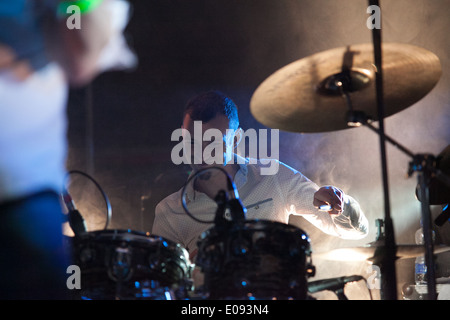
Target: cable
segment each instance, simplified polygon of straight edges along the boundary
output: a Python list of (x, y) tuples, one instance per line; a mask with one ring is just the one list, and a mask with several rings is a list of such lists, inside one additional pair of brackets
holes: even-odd
[(366, 286), (368, 290), (369, 298), (371, 300), (373, 300), (372, 289), (371, 290), (370, 285), (367, 278), (363, 277), (363, 279), (365, 282)]
[(196, 179), (199, 174), (203, 174), (205, 172), (213, 169), (218, 170), (225, 174), (227, 179), (227, 183), (228, 191), (232, 191), (234, 192), (234, 196), (237, 200), (239, 198), (238, 194), (237, 189), (231, 177), (223, 168), (217, 167), (212, 167), (208, 168), (205, 168), (200, 170), (196, 172), (190, 177), (189, 178), (185, 184), (182, 189), (182, 194), (181, 198), (182, 206), (187, 215), (197, 222), (202, 223), (209, 224), (214, 223), (215, 220), (208, 221), (206, 220), (202, 220), (197, 218), (188, 210), (186, 202), (186, 189), (188, 185), (192, 180)]
[(86, 173), (78, 170), (70, 170), (66, 175), (64, 181), (64, 186), (66, 183), (66, 181), (69, 176), (73, 174), (78, 174), (82, 175), (90, 180), (95, 184), (97, 188), (101, 193), (105, 201), (106, 206), (107, 210), (106, 217), (107, 217), (104, 229), (105, 230), (107, 229), (110, 223), (112, 216), (112, 207), (108, 197), (98, 182), (92, 177)]

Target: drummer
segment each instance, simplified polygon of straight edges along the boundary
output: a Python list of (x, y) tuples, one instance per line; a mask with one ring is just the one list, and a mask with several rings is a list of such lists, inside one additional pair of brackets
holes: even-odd
[[(247, 209), (246, 219), (261, 219), (285, 223), (289, 223), (289, 215), (299, 215), (327, 234), (346, 239), (362, 239), (368, 234), (368, 221), (356, 200), (335, 186), (318, 186), (298, 171), (277, 160), (278, 170), (272, 174), (261, 174), (261, 168), (265, 165), (258, 161), (236, 161), (238, 155), (232, 152), (234, 158), (227, 163), (228, 157), (220, 164), (192, 163), (193, 174), (199, 170), (215, 166), (223, 168), (233, 180), (238, 190), (240, 200)], [(194, 121), (202, 121), (202, 134), (209, 129), (218, 129), (223, 133), (225, 154), (236, 147), (240, 140), (239, 120), (237, 105), (228, 97), (219, 91), (211, 91), (193, 97), (185, 107), (182, 127), (190, 132), (194, 138)], [(197, 222), (185, 213), (181, 203), (182, 189), (161, 200), (156, 209), (152, 233), (183, 245), (189, 252), (193, 262), (197, 253), (197, 243), (201, 234), (213, 225)], [(199, 213), (198, 219), (212, 221), (215, 214), (214, 199), (218, 192), (226, 186), (226, 176), (219, 170), (208, 170), (208, 176), (202, 175), (186, 188), (186, 203), (192, 214)], [(227, 140), (227, 129), (233, 130), (235, 136)], [(202, 142), (202, 149), (206, 147), (208, 142)], [(328, 205), (327, 211), (318, 209)]]

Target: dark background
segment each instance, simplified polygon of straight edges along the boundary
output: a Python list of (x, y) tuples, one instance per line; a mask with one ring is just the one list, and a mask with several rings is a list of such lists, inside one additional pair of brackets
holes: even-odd
[[(351, 44), (372, 42), (371, 32), (366, 26), (368, 1), (342, 0), (202, 0), (134, 0), (131, 20), (126, 30), (127, 37), (139, 60), (136, 70), (124, 72), (108, 72), (99, 76), (89, 86), (71, 90), (68, 108), (69, 128), (69, 145), (68, 168), (86, 171), (101, 185), (112, 203), (113, 215), (109, 228), (151, 231), (155, 204), (164, 197), (180, 188), (187, 174), (187, 168), (174, 166), (169, 155), (174, 144), (170, 139), (172, 132), (181, 125), (182, 110), (187, 100), (194, 95), (210, 89), (218, 89), (230, 96), (240, 108), (240, 120), (243, 128), (265, 128), (250, 115), (249, 103), (253, 93), (260, 83), (278, 69), (294, 61), (318, 52)], [(383, 218), (383, 196), (378, 137), (366, 127), (335, 132), (306, 134), (280, 132), (280, 160), (294, 167), (319, 184), (335, 184), (360, 202), (370, 222), (371, 229), (368, 237), (359, 241), (348, 241), (329, 237), (313, 228), (300, 217), (291, 220), (310, 234), (314, 251), (326, 251), (334, 248), (359, 246), (375, 240), (375, 220)], [(383, 24), (383, 41), (408, 43), (433, 51), (441, 60), (443, 75), (437, 86), (421, 101), (386, 120), (386, 132), (414, 152), (438, 154), (450, 143), (450, 97), (449, 86), (450, 42), (447, 37), (450, 26), (450, 0), (381, 0)], [(388, 163), (392, 214), (398, 243), (414, 243), (414, 233), (419, 226), (420, 206), (414, 195), (416, 176), (405, 178), (410, 158), (388, 145)], [(94, 186), (83, 177), (74, 177), (71, 187), (76, 201), (86, 219), (90, 230), (102, 229), (105, 220), (103, 199)], [(356, 273), (371, 275), (370, 266), (365, 263), (343, 263), (316, 260), (317, 278), (339, 276)], [(399, 287), (413, 280), (414, 259), (398, 261)], [(368, 297), (364, 284), (350, 285), (349, 298), (364, 299)], [(438, 229), (440, 242), (448, 241), (448, 231)], [(433, 206), (436, 215), (441, 207)]]

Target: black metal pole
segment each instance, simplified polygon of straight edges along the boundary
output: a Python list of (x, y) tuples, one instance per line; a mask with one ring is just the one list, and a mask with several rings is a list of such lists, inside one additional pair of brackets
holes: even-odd
[(432, 168), (434, 168), (435, 160), (434, 156), (424, 154), (426, 155), (418, 155), (415, 157), (410, 165), (419, 170), (418, 179), (419, 189), (420, 187), (421, 202), (422, 224), (424, 240), (425, 257), (425, 261), (427, 268), (426, 274), (427, 286), (427, 295), (429, 300), (437, 300), (436, 283), (436, 277), (434, 255), (434, 246), (432, 232), (433, 234), (431, 212), (429, 205), (430, 201), (429, 185), (432, 177)]
[[(410, 157), (412, 160), (409, 165), (408, 174), (410, 177), (414, 172), (418, 172), (418, 181), (421, 203), (421, 214), (424, 238), (425, 260), (427, 268), (427, 291), (429, 300), (437, 300), (436, 281), (436, 274), (434, 256), (434, 249), (432, 223), (430, 205), (429, 185), (433, 176), (450, 187), (450, 177), (436, 167), (435, 156), (428, 154), (415, 154), (390, 137), (385, 135), (386, 140)], [(379, 134), (379, 129), (375, 127), (367, 121), (367, 117), (360, 114), (359, 118), (362, 124)], [(380, 252), (377, 257), (376, 261), (380, 263), (380, 268), (383, 274), (382, 259), (384, 252)]]
[[(384, 206), (385, 216), (384, 220), (385, 226), (385, 251), (383, 264), (385, 272), (381, 275), (383, 279), (384, 286), (381, 290), (382, 300), (397, 300), (397, 287), (395, 261), (396, 259), (396, 248), (393, 222), (390, 213), (390, 202), (389, 193), (386, 149), (386, 141), (384, 131), (384, 102), (383, 81), (382, 58), (382, 46), (381, 28), (372, 28), (372, 34), (374, 49), (374, 62), (376, 69), (376, 92), (377, 112), (379, 124), (379, 129), (380, 147), (382, 171), (384, 198)], [(369, 6), (375, 5), (379, 7), (379, 0), (369, 0)]]
[(94, 114), (93, 107), (94, 109), (93, 100), (93, 84), (91, 83), (86, 86), (85, 91), (85, 101), (86, 123), (85, 135), (86, 153), (86, 172), (91, 175), (94, 175), (95, 168), (95, 164), (94, 157), (95, 159), (94, 134)]

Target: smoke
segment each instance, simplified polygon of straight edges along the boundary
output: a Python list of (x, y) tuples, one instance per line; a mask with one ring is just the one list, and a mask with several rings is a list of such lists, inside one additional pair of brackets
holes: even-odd
[[(249, 1), (216, 1), (196, 7), (194, 2), (186, 3), (175, 1), (181, 6), (166, 6), (153, 1), (147, 4), (153, 10), (136, 10), (136, 15), (145, 11), (145, 20), (136, 20), (133, 31), (142, 32), (142, 39), (136, 38), (137, 47), (143, 49), (138, 70), (141, 74), (134, 89), (128, 82), (119, 90), (111, 90), (106, 84), (102, 96), (100, 81), (95, 92), (100, 98), (95, 105), (101, 113), (96, 118), (96, 170), (94, 175), (111, 199), (113, 210), (112, 228), (149, 230), (153, 216), (152, 207), (165, 196), (178, 190), (185, 179), (185, 172), (170, 163), (170, 133), (180, 125), (182, 107), (190, 96), (209, 89), (220, 89), (238, 104), (243, 129), (265, 128), (251, 116), (248, 106), (253, 92), (260, 83), (278, 69), (296, 60), (333, 48), (372, 41), (371, 32), (366, 28), (368, 2), (351, 0)], [(319, 185), (331, 184), (341, 188), (359, 202), (370, 223), (370, 234), (364, 239), (356, 241), (338, 239), (324, 234), (299, 217), (293, 217), (290, 222), (309, 233), (313, 252), (325, 252), (342, 247), (359, 247), (376, 239), (375, 220), (385, 218), (379, 137), (367, 128), (361, 127), (333, 132), (307, 134), (280, 132), (280, 160), (300, 171)], [(382, 41), (406, 43), (422, 47), (436, 54), (441, 60), (443, 74), (438, 84), (424, 99), (385, 120), (386, 133), (414, 153), (440, 153), (450, 142), (450, 76), (447, 72), (450, 64), (450, 44), (448, 40), (450, 0), (387, 0), (382, 2)], [(387, 143), (387, 157), (391, 214), (394, 224), (397, 243), (414, 243), (414, 233), (420, 222), (420, 204), (415, 197), (417, 174), (407, 177), (410, 158)], [(318, 272), (313, 280), (355, 274), (369, 277), (374, 274), (367, 262), (340, 262), (316, 259), (312, 258)], [(92, 229), (103, 227), (104, 212), (102, 198), (81, 184), (78, 189), (84, 198), (74, 198)], [(397, 262), (399, 287), (413, 280), (414, 260), (406, 259)], [(366, 284), (359, 282), (347, 285), (349, 299), (369, 299)], [(83, 152), (72, 152), (69, 169), (79, 169), (84, 166)], [(151, 200), (150, 212), (143, 214), (141, 206), (142, 196)], [(326, 300), (335, 298), (333, 294), (324, 293)], [(115, 98), (124, 104), (114, 108)], [(146, 158), (142, 165), (139, 160), (143, 154)], [(409, 81), (421, 81), (420, 75)], [(110, 98), (108, 103), (100, 101), (106, 97)]]
[[(378, 135), (367, 128), (361, 127), (329, 133), (299, 134), (281, 133), (280, 152), (281, 160), (302, 172), (319, 185), (331, 184), (339, 187), (358, 200), (370, 222), (370, 232), (367, 238), (357, 241), (346, 241), (327, 236), (311, 227), (300, 218), (294, 216), (290, 221), (309, 233), (313, 249), (317, 252), (324, 252), (341, 247), (357, 247), (375, 240), (376, 235), (375, 220), (384, 218), (384, 202), (381, 166), (380, 143)], [(448, 90), (450, 78), (446, 70), (450, 60), (450, 43), (445, 39), (444, 30), (450, 29), (450, 1), (437, 1), (432, 4), (418, 0), (414, 1), (384, 1), (382, 5), (384, 41), (408, 43), (428, 49), (440, 57), (444, 72), (437, 86), (422, 100), (385, 120), (386, 134), (414, 153), (430, 153), (436, 155), (450, 143), (450, 94)], [(371, 34), (365, 27), (365, 2), (333, 1), (319, 1), (290, 2), (291, 7), (286, 14), (291, 15), (288, 20), (292, 25), (293, 38), (301, 41), (290, 41), (291, 49), (286, 55), (284, 66), (293, 61), (314, 53), (355, 43), (371, 42)], [(386, 142), (391, 216), (393, 220), (397, 244), (414, 244), (414, 231), (419, 227), (421, 211), (420, 203), (415, 196), (415, 188), (417, 184), (417, 173), (407, 177), (410, 158), (390, 144)], [(354, 273), (369, 276), (372, 272), (367, 262), (349, 263), (330, 261), (316, 261), (317, 272), (316, 279), (347, 275)], [(400, 294), (402, 284), (413, 281), (413, 260), (409, 259), (397, 262)], [(358, 299), (368, 296), (365, 284), (352, 285), (349, 294)], [(410, 81), (420, 81), (419, 77)]]

